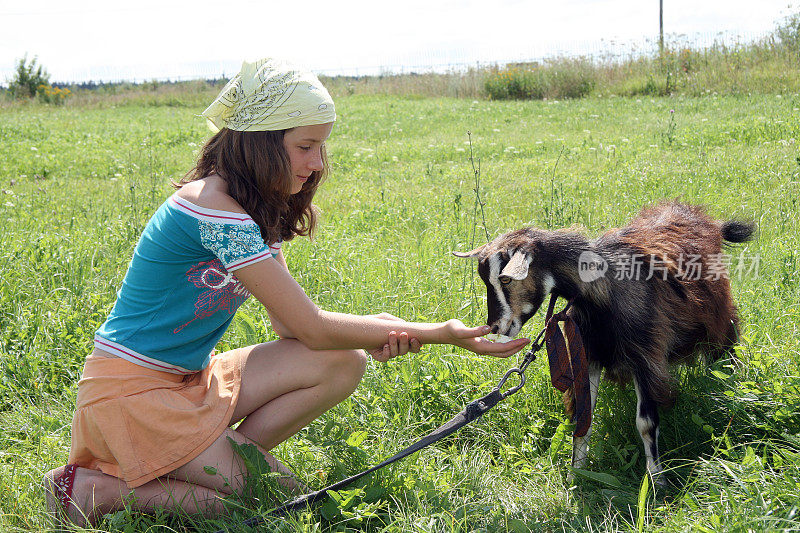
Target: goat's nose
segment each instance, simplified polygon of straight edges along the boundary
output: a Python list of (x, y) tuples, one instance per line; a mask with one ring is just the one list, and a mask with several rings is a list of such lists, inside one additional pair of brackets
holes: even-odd
[(493, 334), (497, 334), (499, 330), (499, 329), (498, 325), (493, 325), (491, 328), (491, 333)]

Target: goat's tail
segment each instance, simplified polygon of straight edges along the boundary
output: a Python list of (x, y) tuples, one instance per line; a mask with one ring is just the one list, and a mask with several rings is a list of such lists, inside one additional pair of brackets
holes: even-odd
[(726, 241), (733, 243), (742, 243), (750, 240), (756, 228), (755, 223), (741, 221), (732, 220), (721, 223), (721, 228), (722, 238)]

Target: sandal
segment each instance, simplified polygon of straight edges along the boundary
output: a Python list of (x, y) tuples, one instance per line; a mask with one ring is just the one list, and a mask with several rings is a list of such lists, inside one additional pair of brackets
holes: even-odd
[(58, 470), (52, 470), (46, 474), (43, 481), (45, 489), (46, 506), (56, 531), (68, 531), (68, 525), (75, 523), (69, 515), (70, 505), (73, 505), (72, 494), (76, 471), (78, 467), (75, 463), (65, 466), (62, 472), (57, 477), (55, 474)]

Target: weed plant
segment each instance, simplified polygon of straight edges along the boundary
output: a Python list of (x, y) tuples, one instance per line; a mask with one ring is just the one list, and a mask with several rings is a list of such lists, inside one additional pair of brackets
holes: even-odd
[[(456, 317), (471, 325), (485, 321), (484, 290), (475, 284), (474, 263), (453, 258), (451, 250), (467, 250), (483, 237), (483, 218), (491, 236), (528, 224), (544, 227), (581, 226), (591, 236), (625, 223), (644, 205), (669, 197), (706, 205), (715, 217), (756, 220), (758, 239), (731, 252), (760, 260), (756, 271), (732, 271), (733, 292), (742, 316), (742, 335), (733, 360), (675, 371), (679, 394), (675, 408), (662, 413), (661, 447), (670, 487), (656, 492), (644, 480), (644, 459), (634, 423), (635, 395), (631, 389), (601, 386), (589, 467), (568, 482), (569, 441), (565, 419), (542, 360), (529, 367), (525, 388), (461, 432), (333, 496), (322, 505), (267, 524), (275, 531), (766, 531), (799, 529), (800, 455), (800, 227), (800, 157), (800, 98), (796, 95), (609, 97), (561, 101), (505, 101), (360, 95), (338, 97), (339, 119), (329, 142), (331, 174), (317, 196), (323, 224), (315, 241), (299, 238), (284, 246), (289, 266), (309, 295), (323, 308), (354, 313), (390, 312), (411, 320), (430, 321)], [(184, 175), (209, 132), (196, 116), (204, 106), (192, 95), (173, 104), (153, 106), (144, 101), (77, 104), (78, 98), (57, 108), (35, 103), (0, 110), (0, 531), (42, 531), (48, 529), (40, 480), (44, 472), (66, 462), (77, 382), (95, 330), (110, 310), (138, 236), (151, 213), (172, 193), (168, 181)], [(426, 346), (421, 354), (370, 366), (355, 394), (275, 450), (315, 490), (384, 459), (451, 417), (469, 401), (487, 392), (513, 363), (440, 346)], [(126, 510), (107, 516), (100, 529), (112, 531), (211, 531), (266, 511), (281, 497), (253, 458), (255, 502), (231, 499), (229, 518), (208, 520), (195, 516), (142, 515)], [(218, 347), (222, 350), (276, 338), (259, 303), (247, 301)], [(479, 168), (483, 216), (476, 209), (470, 147)], [(524, 330), (530, 336), (542, 327), (541, 313)]]
[(578, 98), (588, 95), (595, 87), (596, 70), (590, 61), (583, 59), (557, 59), (541, 65), (537, 63), (513, 64), (502, 69), (495, 69), (487, 74), (484, 84), (485, 91), (488, 97), (495, 100), (510, 99), (549, 99)]
[(677, 94), (696, 96), (709, 93), (733, 94), (795, 92), (799, 90), (797, 65), (800, 52), (797, 46), (800, 14), (787, 19), (770, 35), (754, 42), (732, 44), (716, 43), (706, 47), (698, 47), (677, 38), (667, 43), (663, 51), (653, 55), (632, 53), (629, 58), (601, 57), (587, 58), (559, 57), (540, 62), (511, 64), (501, 68), (485, 69), (483, 79), (485, 96), (494, 99), (550, 99), (579, 98), (595, 92), (623, 96), (662, 96)]

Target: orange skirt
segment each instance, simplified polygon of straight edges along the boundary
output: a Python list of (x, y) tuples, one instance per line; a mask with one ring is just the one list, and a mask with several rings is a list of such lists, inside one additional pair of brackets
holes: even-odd
[(240, 355), (242, 351), (235, 350), (214, 356), (208, 367), (196, 373), (184, 376), (145, 368), (120, 358), (92, 356), (87, 357), (78, 390), (76, 411), (72, 423), (72, 440), (69, 462), (122, 479), (132, 489), (187, 464), (213, 443), (229, 425), (239, 395), (243, 362)]

